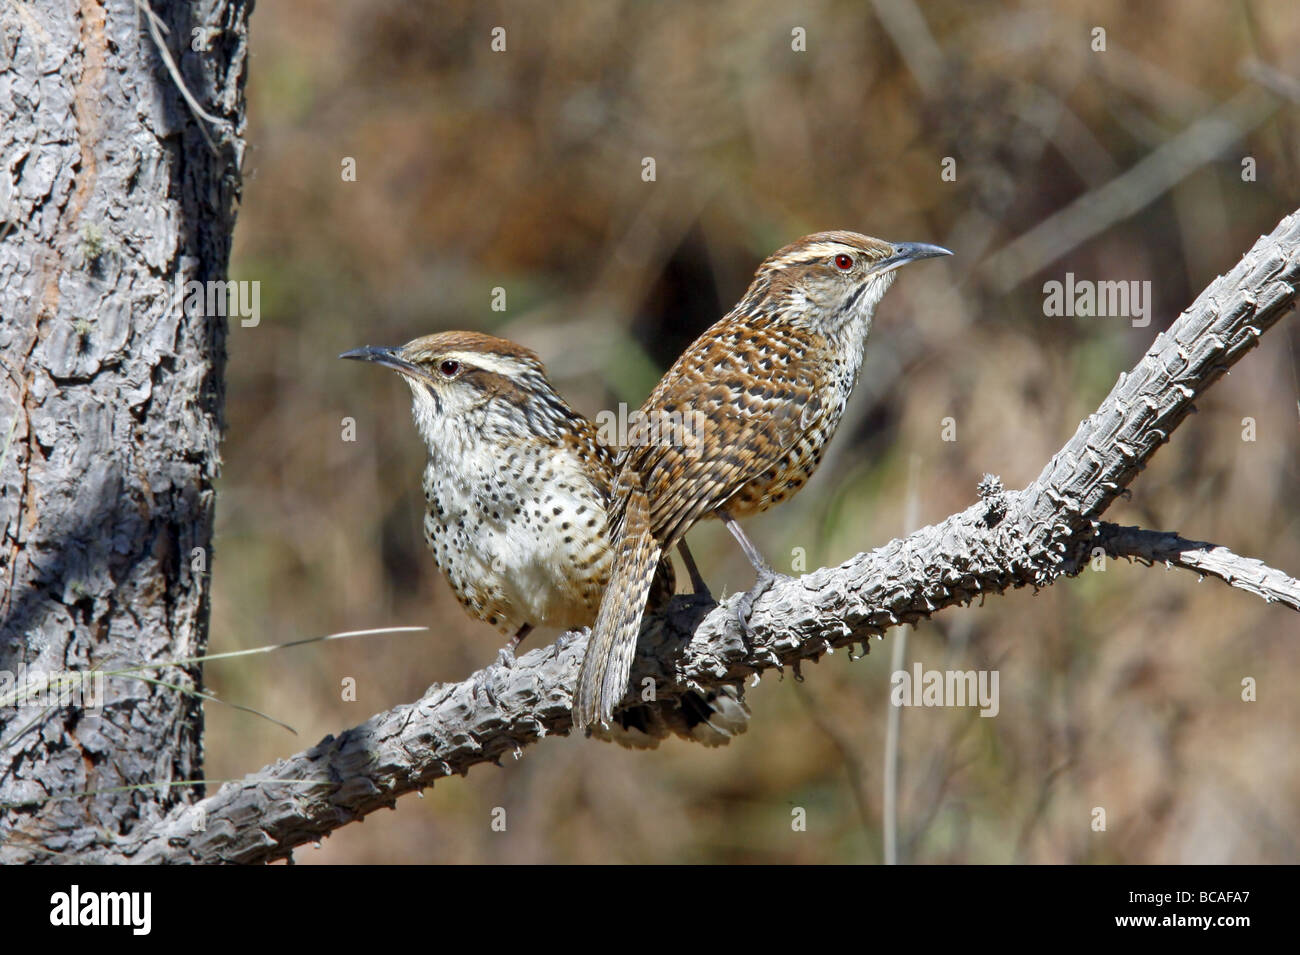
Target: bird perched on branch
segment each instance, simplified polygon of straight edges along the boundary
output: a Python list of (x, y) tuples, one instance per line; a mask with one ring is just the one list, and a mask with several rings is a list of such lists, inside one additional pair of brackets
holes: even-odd
[[(578, 728), (609, 720), (626, 691), (641, 620), (658, 562), (699, 520), (717, 517), (730, 529), (757, 572), (757, 583), (738, 601), (738, 615), (745, 628), (754, 603), (778, 578), (736, 520), (765, 510), (796, 493), (816, 470), (857, 380), (874, 311), (903, 264), (952, 253), (934, 245), (889, 242), (843, 231), (812, 234), (776, 252), (760, 265), (742, 301), (684, 351), (638, 412), (654, 440), (631, 442), (620, 454), (610, 517), (615, 563), (583, 661), (574, 704), (574, 723)], [(689, 414), (697, 425), (682, 431), (683, 440), (664, 440), (652, 425), (667, 416)]]
[[(592, 625), (613, 563), (607, 519), (614, 473), (614, 450), (601, 442), (595, 425), (570, 407), (552, 386), (537, 355), (514, 343), (481, 333), (452, 331), (421, 337), (401, 347), (365, 347), (343, 353), (340, 357), (377, 363), (401, 373), (412, 391), (414, 420), (430, 454), (422, 481), (426, 505), (424, 535), (438, 566), (465, 612), (510, 636), (502, 658), (509, 664), (518, 645), (535, 627), (575, 630)], [(745, 729), (748, 713), (737, 692), (729, 688), (708, 699), (689, 692), (679, 708), (641, 707), (632, 713), (624, 729), (641, 731), (613, 737), (628, 745), (652, 745), (669, 730), (714, 745)], [(675, 589), (672, 563), (666, 557), (652, 566), (653, 603), (666, 602)], [(703, 586), (684, 551), (698, 591)]]

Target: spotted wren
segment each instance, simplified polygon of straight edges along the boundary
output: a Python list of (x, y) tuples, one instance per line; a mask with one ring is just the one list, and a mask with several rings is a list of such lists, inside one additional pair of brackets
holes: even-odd
[[(578, 629), (592, 625), (613, 563), (606, 512), (612, 502), (615, 450), (601, 441), (596, 426), (569, 406), (552, 386), (537, 355), (515, 343), (477, 332), (451, 331), (418, 338), (401, 347), (366, 347), (343, 353), (340, 357), (374, 362), (399, 372), (411, 388), (413, 418), (429, 452), (422, 483), (426, 502), (424, 536), (438, 566), (465, 612), (510, 636), (502, 657), (509, 663), (519, 642), (535, 628)], [(623, 728), (642, 732), (613, 738), (628, 745), (650, 745), (669, 731), (714, 745), (743, 730), (749, 714), (738, 694), (729, 690), (706, 698), (690, 693), (675, 713), (660, 708), (635, 714)], [(671, 561), (663, 557), (652, 569), (652, 604), (667, 601), (676, 586)], [(688, 551), (682, 550), (698, 592), (703, 586)]]
[(574, 725), (581, 727), (609, 721), (626, 691), (641, 621), (658, 561), (700, 520), (717, 517), (730, 529), (757, 572), (757, 584), (738, 601), (737, 613), (745, 629), (754, 603), (776, 581), (776, 574), (736, 521), (763, 511), (795, 494), (811, 477), (838, 426), (857, 379), (875, 309), (903, 264), (952, 253), (934, 245), (888, 242), (842, 230), (809, 235), (776, 252), (759, 266), (746, 294), (730, 312), (693, 342), (665, 375), (639, 410), (643, 420), (689, 412), (698, 423), (691, 442), (656, 440), (632, 444), (620, 451), (610, 522), (615, 562), (583, 661), (574, 704)]

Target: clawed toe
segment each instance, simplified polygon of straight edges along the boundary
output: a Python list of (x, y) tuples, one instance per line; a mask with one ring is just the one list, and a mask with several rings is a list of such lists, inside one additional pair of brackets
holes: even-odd
[(749, 620), (752, 614), (755, 602), (770, 590), (779, 580), (788, 579), (785, 575), (779, 574), (769, 568), (759, 569), (758, 577), (754, 585), (738, 599), (736, 616), (746, 638), (751, 638), (753, 633)]

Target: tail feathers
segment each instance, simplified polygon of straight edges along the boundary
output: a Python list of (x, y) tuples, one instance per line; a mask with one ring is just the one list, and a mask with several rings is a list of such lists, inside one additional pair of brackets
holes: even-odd
[(751, 714), (739, 688), (727, 685), (705, 693), (689, 692), (678, 701), (665, 701), (629, 706), (619, 711), (608, 725), (595, 724), (592, 728), (593, 737), (609, 740), (627, 748), (638, 749), (654, 749), (671, 734), (710, 747), (726, 745), (731, 739), (747, 730)]
[(648, 497), (638, 481), (630, 483), (622, 531), (617, 543), (614, 567), (591, 634), (579, 677), (573, 714), (575, 728), (579, 730), (598, 721), (610, 722), (614, 708), (626, 693), (632, 660), (635, 654), (642, 616), (663, 550), (650, 533)]
[(648, 599), (645, 612), (652, 612), (666, 607), (676, 592), (676, 577), (671, 558), (662, 556), (657, 567)]
[(678, 734), (707, 746), (713, 747), (725, 745), (734, 737), (743, 733), (748, 729), (751, 713), (739, 688), (732, 686), (723, 686), (703, 697), (692, 693), (683, 698), (681, 710), (684, 714), (687, 732)]

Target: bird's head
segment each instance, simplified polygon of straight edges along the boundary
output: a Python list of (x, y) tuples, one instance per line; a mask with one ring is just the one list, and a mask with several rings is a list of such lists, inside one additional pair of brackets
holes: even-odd
[(845, 230), (811, 234), (777, 251), (760, 265), (743, 306), (751, 313), (780, 311), (794, 320), (806, 321), (827, 334), (861, 321), (868, 327), (875, 308), (894, 280), (898, 267), (922, 259), (953, 254), (942, 247), (920, 243), (889, 242)]
[(507, 431), (543, 427), (546, 423), (565, 419), (573, 413), (552, 388), (540, 359), (532, 351), (507, 340), (476, 332), (448, 331), (418, 338), (400, 347), (368, 346), (342, 353), (339, 358), (370, 361), (400, 373), (412, 390), (414, 420), (433, 453), (449, 426), (488, 427)]

